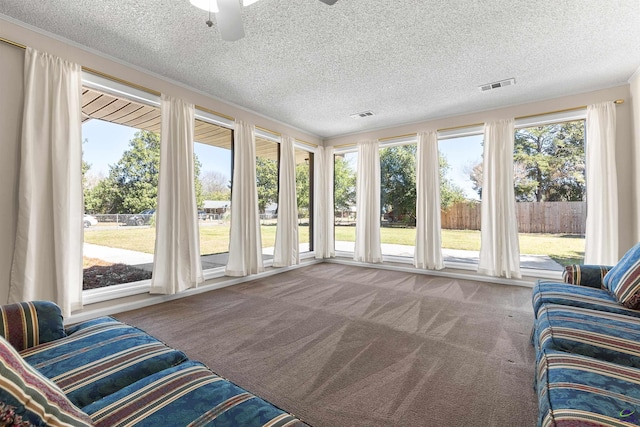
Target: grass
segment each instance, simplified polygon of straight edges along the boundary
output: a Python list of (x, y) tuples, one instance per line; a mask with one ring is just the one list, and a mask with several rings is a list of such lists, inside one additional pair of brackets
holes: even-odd
[[(563, 266), (582, 262), (584, 254), (584, 238), (580, 236), (561, 234), (532, 234), (520, 233), (519, 237), (521, 254), (534, 255), (547, 255)], [(155, 235), (155, 229), (148, 227), (122, 227), (118, 229), (101, 230), (97, 228), (85, 232), (85, 242), (149, 253), (154, 253)], [(201, 255), (228, 252), (229, 225), (200, 226)], [(476, 230), (442, 230), (442, 248), (479, 251), (480, 247), (480, 232)], [(408, 245), (415, 245), (415, 228), (391, 228), (381, 227), (381, 243)], [(335, 240), (340, 241), (355, 241), (355, 226), (335, 226)], [(274, 247), (276, 225), (263, 225), (261, 229), (263, 247)], [(309, 228), (300, 226), (299, 231), (299, 242), (306, 242), (309, 238)]]
[[(584, 256), (584, 237), (580, 236), (563, 234), (519, 233), (519, 241), (521, 254), (536, 255), (547, 255), (563, 266), (583, 262)], [(442, 248), (475, 251), (480, 251), (480, 230), (442, 230)], [(381, 243), (408, 245), (415, 245), (415, 228), (393, 228), (381, 227)], [(335, 240), (340, 241), (355, 241), (355, 226), (335, 226)]]
[[(155, 227), (121, 227), (116, 229), (103, 229), (97, 228), (85, 231), (84, 240), (87, 243), (154, 254), (155, 246)], [(223, 253), (228, 251), (229, 241), (229, 225), (214, 225), (200, 227), (200, 239), (201, 255)], [(266, 225), (261, 227), (262, 243), (263, 248), (275, 246), (276, 225)], [(299, 242), (305, 242), (309, 241), (309, 228), (302, 225), (299, 229)]]

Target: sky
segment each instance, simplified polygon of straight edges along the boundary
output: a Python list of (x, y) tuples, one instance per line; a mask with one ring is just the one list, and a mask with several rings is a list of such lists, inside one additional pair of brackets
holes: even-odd
[[(483, 149), (482, 144), (483, 134), (448, 139), (439, 141), (438, 146), (441, 155), (445, 156), (450, 167), (446, 175), (450, 180), (463, 189), (466, 197), (472, 200), (479, 200), (479, 195), (473, 188), (469, 175), (470, 170), (477, 164), (481, 162)], [(357, 153), (353, 152), (347, 152), (344, 157), (355, 171), (357, 168)]]
[[(122, 155), (128, 148), (129, 141), (133, 139), (138, 129), (94, 119), (84, 123), (82, 127), (82, 139), (88, 141), (83, 146), (83, 159), (91, 165), (89, 173), (95, 176), (108, 176), (109, 166), (118, 162)], [(196, 143), (193, 150), (202, 164), (201, 176), (207, 172), (212, 171), (224, 174), (229, 181), (231, 164), (230, 150), (222, 149), (204, 144)]]
[[(88, 140), (83, 145), (83, 159), (91, 165), (89, 171), (91, 175), (99, 177), (108, 175), (109, 165), (114, 164), (121, 158), (123, 152), (128, 149), (128, 143), (134, 136), (136, 129), (95, 119), (83, 123), (83, 140)], [(468, 198), (478, 200), (478, 194), (473, 189), (469, 176), (470, 169), (482, 160), (482, 135), (467, 136), (439, 141), (439, 150), (446, 158), (450, 166), (447, 176), (456, 184), (462, 188)], [(224, 174), (229, 181), (231, 174), (231, 154), (230, 150), (213, 147), (205, 144), (195, 143), (194, 151), (202, 164), (201, 176), (211, 171)], [(350, 153), (346, 158), (351, 158), (354, 168), (357, 162)]]
[(481, 144), (483, 139), (483, 134), (465, 137), (455, 138), (439, 141), (438, 145), (440, 153), (445, 156), (450, 166), (450, 168), (446, 176), (452, 180), (457, 185), (463, 189), (468, 199), (479, 200), (479, 195), (473, 188), (469, 173), (474, 166), (482, 161), (482, 156), (483, 148)]

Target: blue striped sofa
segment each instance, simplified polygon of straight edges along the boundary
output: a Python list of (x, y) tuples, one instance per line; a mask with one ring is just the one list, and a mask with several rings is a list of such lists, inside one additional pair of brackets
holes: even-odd
[(261, 399), (214, 373), (201, 363), (189, 360), (184, 353), (169, 347), (141, 330), (106, 316), (65, 328), (59, 308), (53, 303), (41, 301), (0, 306), (0, 425), (26, 425), (165, 426), (306, 426), (298, 418)]
[(533, 290), (534, 325), (532, 335), (532, 342), (536, 350), (537, 370), (535, 379), (539, 405), (538, 425), (563, 427), (576, 426), (629, 426), (640, 425), (640, 310), (623, 305), (619, 300), (619, 296), (607, 284), (607, 274), (614, 268), (609, 266), (583, 266), (567, 266), (564, 275), (564, 283), (539, 280)]

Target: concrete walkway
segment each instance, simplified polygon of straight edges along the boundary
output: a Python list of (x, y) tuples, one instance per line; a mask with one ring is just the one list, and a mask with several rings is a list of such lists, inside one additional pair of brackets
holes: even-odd
[(107, 262), (134, 265), (153, 263), (154, 255), (146, 253), (135, 251), (104, 246), (87, 243), (84, 243), (83, 248), (83, 256), (87, 257), (100, 259)]
[[(152, 271), (154, 255), (146, 253), (91, 244), (84, 243), (83, 253), (84, 257), (96, 258), (113, 263), (121, 263), (135, 266)], [(562, 266), (546, 255), (520, 255), (520, 264), (522, 268), (556, 271), (564, 271)], [(479, 255), (477, 251), (442, 249), (444, 261), (478, 265)], [(415, 247), (411, 246), (392, 244), (382, 244), (382, 254), (386, 255), (413, 258)], [(227, 264), (228, 253), (201, 256), (203, 269), (222, 267)], [(354, 252), (355, 242), (335, 241), (335, 251), (346, 252)], [(270, 259), (273, 255), (273, 247), (263, 249), (263, 259)]]
[[(520, 259), (520, 266), (523, 268), (556, 271), (563, 271), (564, 267), (556, 262), (548, 256), (544, 255), (529, 255), (521, 254)], [(479, 251), (458, 250), (442, 248), (444, 261), (471, 264), (478, 264), (479, 260)], [(383, 255), (398, 256), (412, 258), (414, 257), (415, 246), (411, 246), (394, 244), (383, 244), (381, 246)], [(335, 251), (354, 252), (355, 242), (335, 241)]]

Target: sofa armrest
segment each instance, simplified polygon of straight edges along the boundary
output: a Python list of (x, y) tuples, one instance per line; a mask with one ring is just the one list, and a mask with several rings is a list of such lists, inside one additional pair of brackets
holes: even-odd
[(613, 266), (597, 265), (570, 265), (565, 267), (563, 274), (563, 279), (565, 283), (581, 286), (585, 286), (595, 288), (602, 288), (602, 280), (607, 273)]
[(63, 317), (60, 309), (56, 304), (46, 301), (34, 301), (32, 302), (23, 302), (14, 304), (0, 305), (0, 333), (15, 349), (19, 351), (61, 338), (65, 337), (66, 335), (63, 323)]

